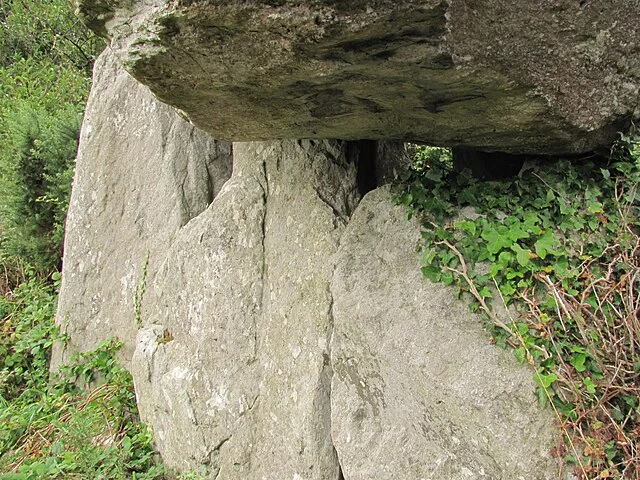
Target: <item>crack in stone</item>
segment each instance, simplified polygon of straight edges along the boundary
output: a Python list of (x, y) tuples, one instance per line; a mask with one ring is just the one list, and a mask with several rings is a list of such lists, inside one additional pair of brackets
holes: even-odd
[[(261, 222), (261, 246), (262, 250), (261, 255), (262, 259), (262, 263), (260, 271), (260, 286), (259, 313), (263, 314), (265, 310), (266, 296), (268, 295), (267, 288), (267, 252), (266, 246), (269, 188), (267, 166), (267, 162), (264, 156), (261, 161), (261, 177), (258, 178), (258, 184), (260, 185), (262, 192), (263, 212)], [(257, 361), (258, 353), (258, 335), (257, 326), (254, 320), (253, 336), (254, 334), (254, 347), (253, 362)]]
[[(332, 288), (333, 280), (336, 271), (337, 265), (334, 261), (328, 287), (329, 306), (328, 311), (328, 320), (326, 356), (327, 368), (328, 389), (329, 395), (329, 416), (328, 420), (330, 439), (338, 466), (338, 473), (337, 480), (344, 480), (344, 475), (338, 452), (335, 446), (333, 435), (333, 405), (331, 401), (333, 393), (332, 391), (334, 370), (333, 369), (333, 353), (332, 349), (335, 330), (334, 303), (334, 298)], [(344, 222), (342, 230), (337, 241), (336, 249), (333, 255), (337, 255), (341, 245), (343, 237), (350, 220), (350, 216), (341, 215), (337, 208), (324, 200), (320, 194), (316, 191), (319, 199), (331, 207), (335, 216)], [(356, 203), (354, 210), (357, 206)]]

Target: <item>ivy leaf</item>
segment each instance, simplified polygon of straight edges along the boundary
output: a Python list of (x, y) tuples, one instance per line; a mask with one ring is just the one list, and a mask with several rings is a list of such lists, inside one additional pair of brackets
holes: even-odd
[(499, 289), (503, 296), (509, 297), (513, 295), (516, 291), (516, 290), (511, 282), (507, 282), (503, 284), (500, 284), (500, 288)]
[(521, 346), (515, 349), (514, 352), (515, 355), (517, 360), (520, 364), (524, 363), (526, 356), (526, 352), (525, 348)]
[(546, 407), (547, 403), (547, 394), (545, 389), (539, 386), (536, 390), (536, 394), (539, 406), (542, 409)]
[(536, 253), (541, 259), (545, 259), (548, 253), (554, 253), (553, 247), (557, 245), (558, 243), (552, 231), (548, 230), (535, 242), (534, 247)]
[(526, 229), (526, 226), (520, 222), (519, 222), (509, 225), (508, 233), (507, 234), (508, 238), (515, 242), (517, 240), (529, 238), (529, 235)]
[(522, 248), (518, 243), (514, 243), (511, 248), (516, 254), (516, 259), (519, 265), (523, 267), (527, 267), (529, 265), (531, 257), (531, 250)]
[(450, 271), (445, 271), (441, 276), (441, 280), (446, 286), (453, 284), (455, 279), (453, 273)]
[(583, 379), (583, 383), (586, 389), (589, 394), (594, 394), (596, 391), (596, 386), (593, 382), (590, 377), (587, 377)]
[(501, 232), (496, 229), (491, 228), (482, 232), (481, 237), (487, 241), (487, 249), (491, 254), (495, 254), (499, 252), (504, 249), (512, 247), (513, 242), (508, 236), (508, 230), (504, 226)]
[(573, 356), (570, 361), (571, 365), (579, 372), (582, 372), (586, 370), (585, 362), (587, 357), (585, 354), (581, 353)]
[(556, 198), (555, 194), (552, 189), (548, 189), (546, 194), (546, 198), (547, 202), (551, 202), (552, 201)]
[(593, 214), (598, 213), (602, 213), (603, 211), (603, 206), (602, 202), (594, 201), (589, 203), (588, 207), (588, 211)]
[(424, 276), (433, 282), (436, 283), (440, 281), (442, 275), (439, 267), (433, 266), (426, 266), (422, 267), (422, 272)]
[(468, 220), (464, 221), (455, 222), (454, 227), (472, 236), (476, 236), (476, 224), (473, 220)]
[(545, 374), (538, 372), (534, 377), (535, 382), (539, 385), (545, 389), (548, 389), (552, 384), (558, 380), (557, 375), (553, 373)]
[(523, 221), (526, 229), (531, 232), (536, 234), (540, 233), (540, 228), (539, 226), (540, 218), (537, 213), (533, 212), (525, 212), (523, 217)]
[(427, 248), (423, 251), (422, 256), (422, 263), (425, 267), (426, 266), (432, 265), (436, 257), (436, 252), (432, 249)]
[(479, 293), (484, 298), (491, 298), (493, 297), (489, 288), (485, 286), (486, 287), (482, 287)]

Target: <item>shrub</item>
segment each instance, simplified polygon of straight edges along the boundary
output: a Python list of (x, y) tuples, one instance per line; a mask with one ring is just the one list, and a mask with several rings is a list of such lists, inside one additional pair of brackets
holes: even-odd
[(75, 107), (69, 107), (54, 116), (25, 106), (8, 119), (11, 135), (8, 142), (8, 148), (0, 158), (2, 174), (0, 185), (3, 202), (0, 206), (3, 222), (3, 236), (0, 248), (6, 253), (26, 260), (39, 272), (47, 273), (56, 268), (61, 262), (64, 225), (69, 196), (81, 116)]

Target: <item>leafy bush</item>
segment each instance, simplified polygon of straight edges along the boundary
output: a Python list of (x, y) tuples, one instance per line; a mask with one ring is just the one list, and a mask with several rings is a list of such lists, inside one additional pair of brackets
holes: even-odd
[(56, 297), (53, 285), (36, 279), (32, 279), (18, 286), (11, 294), (0, 297), (0, 312), (2, 316), (0, 343), (0, 396), (5, 402), (9, 402), (23, 395), (27, 392), (43, 390), (47, 386), (50, 349), (57, 336), (52, 320), (55, 311)]
[(102, 47), (102, 41), (85, 28), (73, 13), (71, 2), (64, 0), (5, 0), (0, 5), (0, 65), (6, 65), (25, 58), (41, 59), (45, 58), (57, 64), (90, 72), (94, 56)]
[(131, 377), (117, 362), (116, 353), (121, 345), (114, 341), (106, 342), (94, 351), (77, 356), (51, 378), (49, 371), (50, 354), (53, 343), (62, 339), (53, 321), (59, 275), (55, 274), (56, 285), (41, 280), (31, 279), (0, 299), (0, 334), (0, 479), (94, 478), (117, 479), (131, 478), (134, 473), (138, 479), (161, 479), (166, 469), (155, 462), (151, 434), (139, 421)]
[[(118, 366), (114, 355), (121, 345), (110, 340), (94, 351), (77, 357), (73, 363), (62, 370), (55, 381), (43, 389), (25, 390), (24, 397), (5, 403), (0, 413), (0, 470), (5, 472), (0, 478), (20, 480), (65, 478), (144, 479), (150, 480), (164, 478), (165, 468), (155, 461), (151, 433), (139, 422), (131, 377), (125, 370)], [(82, 377), (94, 387), (81, 391), (72, 380)]]
[[(422, 269), (428, 279), (454, 286), (458, 293), (471, 293), (471, 308), (483, 316), (496, 344), (513, 346), (517, 360), (534, 366), (539, 403), (552, 405), (566, 434), (566, 446), (555, 452), (577, 465), (575, 473), (582, 479), (609, 478), (640, 479), (640, 384), (640, 326), (638, 322), (640, 282), (640, 152), (632, 136), (621, 136), (608, 161), (559, 162), (529, 165), (514, 181), (478, 182), (468, 175), (451, 172), (449, 158), (424, 163), (421, 155), (417, 167), (405, 173), (395, 187), (399, 201), (409, 207), (410, 215), (419, 214), (424, 219)], [(496, 304), (516, 307), (518, 315), (497, 314)]]
[(43, 111), (24, 107), (9, 119), (10, 138), (3, 159), (0, 192), (4, 201), (0, 208), (3, 220), (3, 240), (0, 246), (5, 253), (24, 259), (41, 272), (51, 272), (61, 262), (64, 223), (69, 197), (80, 124), (80, 114), (74, 106), (52, 116)]
[(150, 432), (139, 422), (131, 377), (117, 362), (115, 355), (120, 345), (113, 341), (107, 342), (94, 351), (78, 356), (53, 377), (48, 370), (53, 342), (64, 340), (53, 325), (60, 275), (55, 273), (61, 258), (64, 219), (68, 202), (82, 108), (88, 94), (93, 61), (103, 44), (79, 23), (68, 0), (8, 0), (0, 2), (0, 258), (3, 268), (0, 287), (0, 479), (94, 478), (99, 479), (154, 479), (163, 477), (165, 470), (155, 459)]
[[(22, 273), (22, 266), (28, 264), (37, 272), (45, 276), (59, 264), (62, 251), (62, 233), (77, 144), (81, 112), (89, 90), (91, 68), (95, 57), (103, 46), (102, 41), (86, 29), (73, 14), (71, 3), (66, 0), (7, 0), (0, 3), (0, 193), (2, 200), (0, 207), (0, 255), (5, 262), (5, 267), (16, 268)], [(4, 281), (10, 281), (16, 276), (8, 272)]]

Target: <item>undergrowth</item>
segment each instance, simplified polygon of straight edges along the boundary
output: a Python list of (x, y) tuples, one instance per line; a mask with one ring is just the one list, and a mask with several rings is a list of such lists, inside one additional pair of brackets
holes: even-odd
[(422, 271), (428, 279), (454, 286), (458, 294), (471, 293), (471, 309), (483, 317), (495, 343), (512, 347), (519, 362), (533, 365), (539, 404), (552, 406), (559, 419), (566, 441), (556, 452), (580, 479), (640, 479), (640, 319), (640, 210), (640, 151), (636, 137), (621, 135), (608, 159), (527, 163), (515, 180), (482, 182), (472, 179), (467, 172), (453, 173), (449, 150), (417, 146), (413, 167), (399, 178), (395, 188), (398, 201), (409, 207), (410, 215), (419, 214), (423, 220)]
[(160, 479), (166, 472), (162, 465), (156, 462), (150, 433), (139, 420), (131, 376), (117, 364), (115, 354), (121, 345), (114, 341), (105, 342), (94, 351), (77, 356), (53, 376), (49, 372), (50, 351), (54, 342), (63, 340), (53, 322), (56, 301), (56, 285), (39, 280), (32, 279), (5, 293), (0, 300), (2, 315), (0, 343), (0, 478), (4, 480), (20, 480), (65, 478), (92, 479)]
[(0, 266), (0, 442), (0, 479), (155, 479), (172, 477), (156, 459), (150, 433), (139, 420), (131, 377), (114, 359), (120, 344), (114, 341), (106, 342), (94, 351), (76, 357), (53, 377), (48, 370), (53, 342), (65, 340), (54, 325), (64, 224), (75, 161), (81, 115), (89, 91), (93, 61), (104, 46), (103, 41), (83, 26), (73, 13), (72, 3), (67, 0), (0, 0)]

